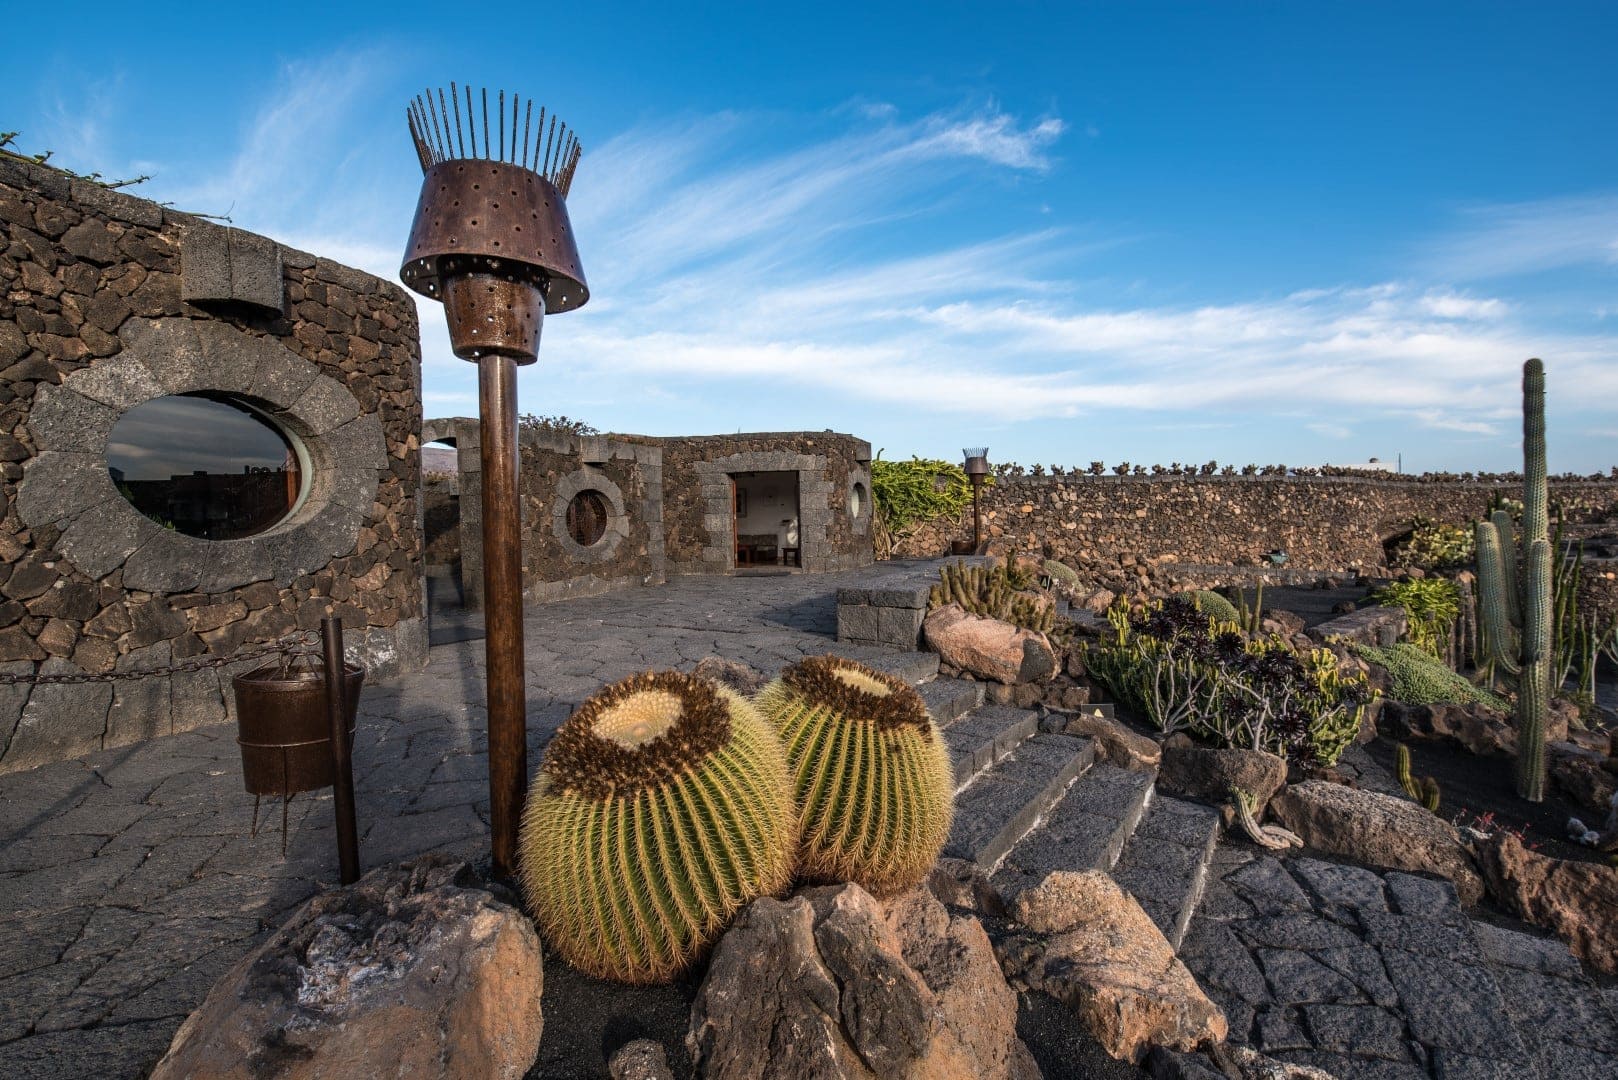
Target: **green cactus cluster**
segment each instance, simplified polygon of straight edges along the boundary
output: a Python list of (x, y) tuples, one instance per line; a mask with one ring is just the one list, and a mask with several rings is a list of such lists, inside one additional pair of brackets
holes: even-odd
[(813, 881), (854, 881), (876, 896), (890, 896), (919, 884), (934, 864), (950, 830), (954, 783), (949, 753), (919, 694), (904, 681), (849, 660), (823, 655), (790, 666), (755, 698), (761, 712), (780, 734), (801, 818), (798, 875)]
[(701, 957), (739, 909), (756, 898), (783, 890), (793, 877), (798, 818), (779, 737), (748, 700), (714, 683), (675, 672), (644, 673), (608, 686), (584, 702), (553, 738), (525, 808), (519, 839), (521, 882), (536, 923), (568, 963), (593, 976), (634, 984), (666, 982)]
[(1401, 642), (1385, 647), (1354, 643), (1349, 646), (1355, 656), (1386, 669), (1390, 678), (1389, 697), (1407, 705), (1466, 704), (1476, 703), (1504, 712), (1511, 706), (1504, 699), (1469, 681), (1419, 647), (1409, 642)]
[(1079, 574), (1073, 569), (1064, 563), (1054, 559), (1045, 559), (1042, 565), (1042, 573), (1054, 584), (1070, 591), (1075, 591), (1079, 589), (1082, 583)]
[(964, 560), (945, 565), (940, 572), (940, 583), (931, 588), (928, 610), (956, 603), (969, 613), (996, 619), (1033, 631), (1050, 635), (1057, 630), (1055, 606), (1048, 597), (1028, 591), (1035, 585), (1033, 574), (1016, 566), (1014, 558), (1008, 555), (1004, 562), (991, 566), (966, 564)]
[(1535, 802), (1543, 800), (1545, 781), (1545, 721), (1553, 688), (1551, 671), (1555, 655), (1552, 633), (1555, 622), (1552, 547), (1548, 534), (1548, 495), (1544, 411), (1544, 367), (1539, 359), (1529, 359), (1522, 368), (1524, 476), (1520, 555), (1511, 512), (1501, 508), (1476, 525), (1480, 612), (1485, 649), (1492, 663), (1516, 678), (1518, 693), (1516, 715), (1518, 741), (1517, 788), (1520, 797)]
[(1241, 623), (1241, 617), (1235, 605), (1223, 595), (1212, 590), (1195, 590), (1184, 594), (1191, 599), (1199, 611), (1222, 623)]
[(1401, 743), (1396, 746), (1396, 776), (1405, 792), (1412, 800), (1419, 803), (1432, 813), (1437, 814), (1441, 803), (1441, 794), (1439, 785), (1435, 778), (1429, 776), (1417, 781), (1412, 773), (1412, 764), (1410, 751), (1405, 744)]

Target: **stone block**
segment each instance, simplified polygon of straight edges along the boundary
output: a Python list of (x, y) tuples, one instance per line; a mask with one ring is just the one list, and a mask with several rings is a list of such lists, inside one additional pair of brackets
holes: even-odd
[[(170, 677), (164, 676), (112, 683), (113, 695), (108, 713), (103, 746), (109, 748), (132, 744), (172, 732)], [(163, 667), (171, 661), (171, 649), (166, 641), (121, 656), (114, 670), (127, 671)]]
[(386, 441), (379, 421), (375, 415), (366, 414), (361, 416), (330, 431), (321, 438), (321, 448), (331, 455), (333, 464), (338, 468), (383, 470), (388, 467)]
[(123, 561), (123, 578), (125, 587), (159, 593), (187, 591), (196, 587), (201, 563), (218, 556), (205, 548), (207, 543), (159, 527), (146, 542)]
[(84, 513), (109, 501), (122, 499), (113, 484), (104, 457), (98, 454), (45, 451), (25, 464), (23, 479), (17, 490), (16, 507), (19, 518), (32, 528), (50, 525), (62, 527)]
[[(233, 696), (227, 678), (222, 685), (221, 677), (213, 670), (205, 669), (200, 671), (177, 673), (170, 677), (171, 712), (173, 730), (177, 732), (226, 721), (234, 712)], [(227, 710), (227, 697), (232, 701)]]
[(68, 526), (57, 543), (57, 548), (80, 572), (93, 579), (102, 577), (119, 567), (146, 543), (166, 530), (124, 502), (114, 489), (111, 500), (104, 501), (104, 509), (92, 508), (93, 512), (83, 513)]
[(182, 299), (195, 303), (240, 303), (281, 313), (285, 310), (280, 251), (274, 242), (264, 237), (202, 221), (194, 221), (187, 228), (181, 242)]
[[(112, 694), (111, 684), (90, 684), (49, 684), (34, 687), (6, 749), (5, 760), (8, 768), (27, 768), (100, 748)], [(44, 674), (74, 674), (79, 670), (64, 659), (54, 658), (46, 661), (40, 670)]]
[(232, 300), (279, 313), (285, 312), (285, 293), (282, 261), (278, 245), (267, 237), (232, 229), (229, 236), (229, 253)]
[(118, 415), (115, 410), (63, 386), (41, 384), (35, 394), (35, 399), (28, 418), (28, 426), (38, 450), (57, 450), (82, 454), (101, 454), (105, 451), (108, 435)]
[(361, 410), (358, 402), (349, 391), (334, 379), (326, 377), (316, 377), (287, 410), (306, 427), (310, 435), (319, 436), (338, 428), (359, 416)]
[(181, 247), (182, 279), (182, 298), (188, 302), (229, 301), (232, 297), (229, 228), (198, 220), (183, 235)]
[(118, 355), (97, 361), (91, 368), (76, 373), (72, 376), (71, 383), (73, 391), (120, 411), (164, 395), (164, 389), (150, 371), (137, 359), (128, 355)]
[(922, 613), (919, 609), (892, 607), (878, 607), (878, 640), (905, 649), (919, 648), (921, 636)]
[(837, 610), (837, 640), (842, 641), (858, 640), (864, 642), (875, 641), (878, 637), (878, 609), (867, 605), (856, 605), (839, 602)]
[(257, 345), (251, 347), (257, 358), (253, 380), (247, 390), (248, 394), (282, 408), (290, 408), (320, 376), (319, 368), (284, 348), (277, 346), (267, 348)]

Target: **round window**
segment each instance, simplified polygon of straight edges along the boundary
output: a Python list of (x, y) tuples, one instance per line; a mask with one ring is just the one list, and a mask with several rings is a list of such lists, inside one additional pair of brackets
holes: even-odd
[(600, 491), (584, 490), (576, 494), (569, 503), (566, 515), (566, 524), (568, 533), (575, 543), (583, 547), (591, 547), (600, 541), (605, 534), (609, 514), (607, 501)]
[(867, 499), (867, 492), (863, 483), (855, 482), (851, 488), (848, 501), (848, 507), (851, 517), (857, 521), (865, 511)]
[(301, 497), (304, 474), (297, 451), (289, 437), (261, 414), (234, 400), (196, 395), (178, 395), (154, 399), (130, 409), (117, 421), (110, 434), (107, 452), (109, 471), (119, 492), (147, 517), (180, 533), (209, 540), (228, 540), (251, 536), (271, 528), (289, 515)]

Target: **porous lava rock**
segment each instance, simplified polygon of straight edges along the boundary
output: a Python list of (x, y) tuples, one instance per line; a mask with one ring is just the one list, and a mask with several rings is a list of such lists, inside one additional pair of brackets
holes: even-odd
[(807, 890), (784, 901), (764, 897), (749, 906), (719, 943), (693, 1008), (686, 1045), (703, 1076), (723, 1080), (1031, 1080), (1040, 1075), (1016, 1032), (1016, 999), (1001, 973), (986, 934), (975, 919), (951, 915), (931, 894), (918, 888), (883, 905), (854, 884)]
[(1179, 733), (1162, 744), (1162, 759), (1157, 780), (1157, 786), (1168, 793), (1223, 803), (1230, 799), (1233, 786), (1248, 792), (1257, 798), (1256, 814), (1262, 817), (1262, 810), (1286, 782), (1287, 764), (1284, 758), (1262, 750), (1224, 749), (1199, 746), (1187, 736)]
[(1045, 682), (1057, 672), (1057, 659), (1049, 641), (1042, 634), (995, 619), (966, 613), (957, 603), (935, 608), (924, 620), (923, 633), (928, 647), (939, 654), (943, 662), (982, 679), (1008, 684)]
[(467, 864), (430, 855), (412, 863), (372, 871), (354, 885), (320, 894), (303, 907), (273, 936), (229, 971), (181, 1027), (153, 1074), (154, 1080), (311, 1080), (336, 1077), (521, 1078), (533, 1065), (541, 1039), (543, 975), (540, 941), (526, 916), (479, 887)]
[(1618, 939), (1614, 935), (1614, 919), (1618, 914), (1618, 867), (1549, 857), (1526, 849), (1515, 835), (1500, 831), (1480, 845), (1479, 856), (1485, 883), (1497, 901), (1526, 921), (1551, 930), (1568, 943), (1574, 954), (1608, 974), (1618, 974)]
[(1122, 723), (1108, 718), (1098, 709), (1081, 709), (1067, 718), (1064, 730), (1068, 733), (1093, 739), (1101, 756), (1112, 765), (1141, 772), (1149, 772), (1157, 770), (1162, 760), (1162, 749), (1155, 739), (1132, 730)]
[(1054, 872), (1015, 900), (1011, 913), (1022, 929), (999, 945), (1002, 967), (1013, 980), (1051, 995), (1075, 1013), (1112, 1057), (1139, 1062), (1155, 1045), (1185, 1051), (1226, 1038), (1228, 1025), (1222, 1011), (1205, 995), (1156, 925), (1133, 898), (1102, 871), (1088, 870)]
[(1474, 905), (1483, 895), (1483, 885), (1466, 844), (1457, 828), (1410, 800), (1322, 780), (1311, 780), (1288, 786), (1273, 799), (1271, 810), (1284, 826), (1299, 836), (1307, 847), (1377, 866), (1436, 874), (1451, 880), (1465, 905)]

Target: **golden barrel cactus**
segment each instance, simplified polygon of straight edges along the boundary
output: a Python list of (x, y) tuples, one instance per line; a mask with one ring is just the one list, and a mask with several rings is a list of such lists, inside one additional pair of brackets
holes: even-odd
[(800, 816), (799, 875), (811, 880), (856, 882), (876, 896), (890, 896), (916, 885), (928, 874), (950, 832), (954, 777), (948, 751), (919, 694), (902, 680), (836, 656), (811, 657), (788, 668), (754, 700), (782, 737)]
[(639, 984), (668, 981), (702, 955), (742, 905), (790, 885), (796, 841), (796, 815), (778, 736), (747, 700), (727, 689), (674, 671), (640, 674), (607, 687), (583, 703), (553, 737), (525, 808), (519, 840), (519, 877), (539, 929), (568, 963), (595, 977)]

